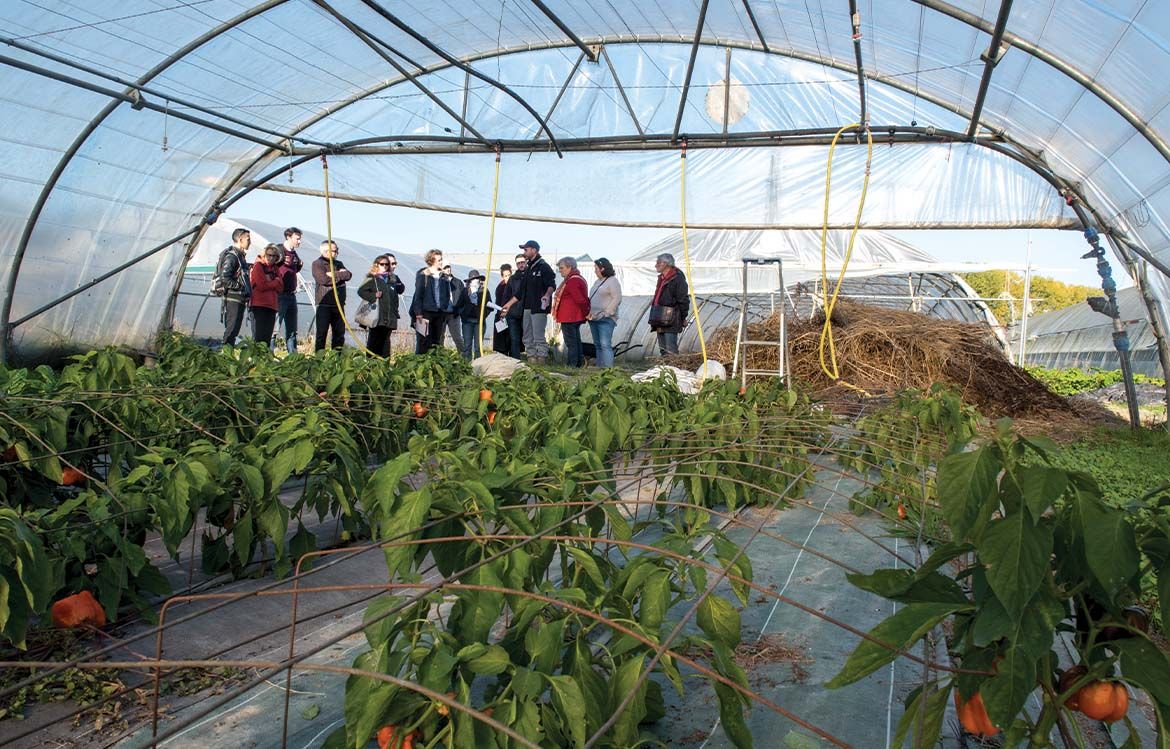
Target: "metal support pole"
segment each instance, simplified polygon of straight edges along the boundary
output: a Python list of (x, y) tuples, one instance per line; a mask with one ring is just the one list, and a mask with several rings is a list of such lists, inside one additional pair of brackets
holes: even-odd
[(729, 122), (730, 89), (731, 83), (731, 59), (732, 51), (730, 47), (726, 47), (725, 64), (724, 97), (722, 112), (722, 134), (725, 138), (728, 134)]
[(538, 123), (548, 136), (550, 146), (556, 151), (559, 158), (562, 154), (556, 140), (547, 123), (526, 100), (505, 84), (477, 70), (443, 50), (413, 28), (399, 19), (374, 0), (360, 0), (363, 4), (450, 64), (498, 89), (519, 103)]
[(742, 368), (740, 360), (742, 342), (746, 333), (746, 316), (748, 301), (748, 263), (744, 261), (742, 267), (742, 292), (733, 366), (733, 379), (738, 372), (741, 376), (741, 385), (746, 386), (746, 356)]
[[(567, 89), (571, 83), (581, 63), (585, 58), (584, 54), (578, 56), (573, 66), (545, 116), (545, 121), (550, 121), (553, 113), (558, 105)], [(533, 137), (533, 140), (539, 139), (540, 135), (539, 130)]]
[(1031, 280), (1031, 268), (1030, 263), (1025, 267), (1023, 296), (1021, 312), (1020, 335), (1020, 342), (1018, 350), (1018, 366), (1022, 368), (1026, 363), (1026, 345), (1031, 298), (1030, 292)]
[(203, 225), (202, 223), (170, 239), (94, 278), (75, 289), (41, 306), (16, 320), (9, 322), (9, 331), (13, 329), (93, 287), (119, 273), (200, 231)]
[(530, 0), (534, 5), (560, 29), (582, 52), (592, 62), (597, 62), (597, 57), (595, 52), (584, 42), (550, 9), (540, 0)]
[(764, 52), (771, 53), (771, 49), (769, 47), (748, 0), (741, 0), (750, 22), (759, 40)]
[(786, 328), (786, 314), (784, 302), (786, 291), (784, 280), (782, 260), (777, 260), (778, 280), (778, 286), (781, 297), (779, 320), (779, 370), (784, 378), (785, 384), (791, 387), (791, 375), (789, 366), (788, 346)]
[(705, 24), (705, 18), (710, 0), (703, 0), (701, 5), (688, 63), (685, 73), (681, 96), (671, 139), (671, 143), (677, 143), (694, 68), (701, 41), (702, 31)]
[(1158, 302), (1154, 297), (1149, 285), (1147, 265), (1128, 252), (1125, 241), (1111, 235), (1109, 239), (1120, 256), (1127, 259), (1130, 267), (1130, 273), (1141, 294), (1146, 308), (1150, 329), (1155, 339), (1155, 345), (1164, 379), (1164, 398), (1167, 411), (1167, 419), (1162, 427), (1170, 432), (1170, 346), (1167, 337), (1167, 321)]
[(465, 130), (482, 143), (487, 144), (487, 139), (463, 117), (455, 111), (396, 60), (392, 55), (397, 55), (418, 67), (416, 63), (404, 56), (388, 43), (359, 26), (334, 8), (325, 0), (313, 0), (314, 3), (332, 17), (411, 83), (446, 113), (460, 124), (461, 132)]
[(968, 136), (973, 138), (977, 131), (979, 121), (994, 69), (1004, 54), (1003, 38), (1013, 2), (1013, 0), (1001, 0), (999, 12), (987, 52), (983, 56), (985, 65), (970, 118), (970, 124), (968, 130)]
[(640, 137), (645, 135), (644, 130), (640, 124), (635, 111), (621, 82), (616, 69), (604, 47), (602, 47), (602, 55), (605, 60), (623, 101), (638, 133)]
[(1140, 417), (1130, 358), (1130, 341), (1124, 324), (1120, 319), (1120, 312), (1116, 296), (1116, 284), (1113, 279), (1111, 267), (1106, 257), (1105, 250), (1101, 247), (1099, 234), (1095, 228), (1090, 225), (1084, 229), (1084, 236), (1092, 249), (1082, 257), (1086, 259), (1095, 258), (1097, 271), (1102, 280), (1102, 288), (1106, 296), (1103, 303), (1097, 297), (1098, 303), (1094, 304), (1092, 298), (1089, 303), (1095, 310), (1111, 318), (1113, 327), (1113, 342), (1118, 354), (1127, 400), (1131, 427), (1136, 430), (1141, 426)]
[(866, 93), (866, 78), (863, 61), (861, 42), (862, 37), (860, 16), (856, 0), (849, 0), (849, 9), (852, 28), (852, 35), (855, 57), (856, 71), (858, 83), (860, 116), (859, 123), (863, 126), (868, 124)]

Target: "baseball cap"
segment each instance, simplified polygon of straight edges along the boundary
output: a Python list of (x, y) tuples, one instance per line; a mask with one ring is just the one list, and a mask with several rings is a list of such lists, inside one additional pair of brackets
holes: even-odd
[(529, 240), (519, 246), (520, 249), (532, 248), (538, 251), (540, 250), (540, 246), (538, 242), (534, 240)]

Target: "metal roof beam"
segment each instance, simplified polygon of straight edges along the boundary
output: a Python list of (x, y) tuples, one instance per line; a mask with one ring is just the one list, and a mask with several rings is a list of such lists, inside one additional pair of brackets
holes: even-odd
[[(1146, 139), (1166, 160), (1170, 163), (1170, 145), (1136, 113), (1109, 91), (1095, 81), (1092, 77), (1041, 47), (1009, 32), (1004, 32), (1003, 39), (1006, 43), (1049, 65), (1070, 78), (1103, 101)], [(982, 18), (940, 0), (912, 0), (917, 3), (987, 33), (994, 33), (994, 27)]]
[(411, 73), (392, 56), (397, 54), (413, 64), (415, 64), (383, 40), (358, 25), (335, 9), (325, 0), (313, 0), (315, 4), (336, 20), (392, 67), (404, 78), (416, 87), (451, 117), (459, 123), (461, 127), (482, 143), (487, 144), (487, 139), (462, 116), (445, 103), (428, 87), (418, 81), (417, 76)]
[(1000, 8), (987, 52), (983, 56), (985, 64), (972, 112), (968, 133), (968, 137), (974, 137), (978, 128), (978, 124), (989, 88), (993, 72), (1006, 50), (1003, 44), (1003, 38), (1010, 13), (1014, 0), (1001, 0)]
[(530, 113), (547, 135), (552, 148), (560, 155), (556, 139), (547, 123), (526, 100), (506, 85), (489, 76), (478, 71), (446, 52), (387, 10), (374, 0), (360, 0), (363, 4), (404, 32), (428, 49), (452, 65), (500, 90), (516, 101)]
[(769, 47), (748, 0), (741, 0), (752, 26), (765, 52), (771, 52)]
[(688, 93), (699, 48), (701, 44), (702, 31), (705, 24), (705, 18), (710, 0), (703, 0), (701, 5), (688, 63), (685, 74), (681, 96), (673, 130), (672, 142), (677, 142), (682, 119), (687, 101)]
[(598, 62), (598, 56), (596, 52), (584, 42), (541, 0), (531, 0), (531, 2), (563, 32), (582, 52), (591, 62)]

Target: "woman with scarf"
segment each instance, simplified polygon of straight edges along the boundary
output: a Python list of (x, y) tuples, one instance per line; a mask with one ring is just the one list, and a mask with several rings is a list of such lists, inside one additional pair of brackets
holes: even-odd
[(252, 289), (252, 294), (249, 301), (252, 313), (252, 332), (254, 340), (270, 347), (275, 325), (278, 305), (278, 295), (284, 290), (284, 275), (288, 272), (283, 263), (283, 253), (281, 248), (273, 243), (265, 247), (257, 262), (252, 264), (249, 274), (249, 279)]
[(589, 314), (590, 308), (587, 285), (578, 268), (576, 260), (571, 257), (562, 257), (557, 264), (557, 268), (564, 280), (555, 291), (551, 308), (554, 319), (560, 324), (565, 345), (568, 365), (572, 367), (582, 367), (584, 362), (582, 351), (580, 329)]
[(385, 357), (390, 355), (389, 344), (391, 332), (396, 329), (399, 316), (399, 297), (405, 290), (405, 285), (396, 275), (397, 260), (393, 254), (384, 254), (375, 258), (365, 280), (359, 288), (357, 294), (365, 301), (378, 306), (378, 323), (373, 327), (369, 328), (366, 347), (372, 354)]
[(668, 253), (664, 253), (657, 256), (655, 268), (659, 275), (649, 315), (649, 325), (657, 335), (657, 341), (661, 355), (675, 354), (679, 353), (678, 336), (685, 326), (686, 319), (689, 309), (689, 292), (686, 277), (675, 265), (674, 256)]

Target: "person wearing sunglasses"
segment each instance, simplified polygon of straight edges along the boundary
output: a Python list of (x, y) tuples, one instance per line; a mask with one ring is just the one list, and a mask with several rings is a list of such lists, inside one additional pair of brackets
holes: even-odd
[(375, 258), (366, 278), (359, 288), (357, 294), (365, 301), (378, 306), (378, 324), (370, 328), (367, 337), (367, 349), (373, 354), (380, 356), (389, 356), (391, 332), (397, 329), (399, 317), (399, 304), (400, 296), (405, 290), (405, 284), (396, 276), (397, 260), (393, 254), (383, 254)]

